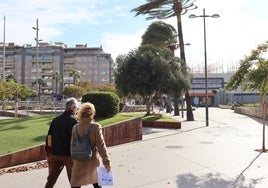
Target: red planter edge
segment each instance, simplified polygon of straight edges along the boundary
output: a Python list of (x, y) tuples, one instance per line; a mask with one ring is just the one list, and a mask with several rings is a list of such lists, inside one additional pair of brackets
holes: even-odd
[[(137, 118), (131, 120), (116, 124), (109, 126), (103, 128), (103, 134), (107, 147), (121, 144), (135, 141), (142, 140), (142, 122), (141, 118)], [(20, 151), (0, 156), (0, 169), (24, 164), (38, 161), (43, 160), (46, 158), (46, 153), (44, 147), (44, 145), (34, 147), (30, 148)]]
[(168, 128), (181, 129), (181, 123), (179, 122), (161, 122), (153, 121), (155, 122), (147, 121), (143, 121), (142, 123), (143, 127), (161, 128)]

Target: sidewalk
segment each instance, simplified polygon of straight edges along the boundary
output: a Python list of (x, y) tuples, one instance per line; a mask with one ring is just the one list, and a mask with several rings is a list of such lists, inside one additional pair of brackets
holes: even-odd
[[(143, 140), (126, 144), (110, 147), (108, 148), (111, 158), (114, 177), (114, 186), (108, 186), (111, 188), (256, 188), (264, 188), (268, 187), (268, 153), (261, 153), (254, 150), (262, 148), (262, 124), (261, 120), (256, 119), (235, 113), (230, 109), (209, 108), (209, 126), (205, 127), (205, 108), (200, 108), (193, 112), (195, 121), (188, 122), (179, 117), (175, 117), (182, 121), (182, 128), (178, 130), (164, 129), (144, 128)], [(0, 175), (1, 187), (15, 188), (20, 187), (32, 187), (36, 188), (43, 187), (46, 180), (48, 169), (42, 169), (26, 172)], [(69, 186), (65, 169), (59, 178), (55, 188), (68, 188)]]

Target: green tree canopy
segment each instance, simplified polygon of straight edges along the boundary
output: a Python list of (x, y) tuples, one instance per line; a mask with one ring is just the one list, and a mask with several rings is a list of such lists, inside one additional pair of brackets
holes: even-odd
[(175, 107), (174, 115), (179, 115), (178, 98), (182, 95), (184, 91), (187, 91), (190, 87), (190, 80), (188, 74), (185, 74), (185, 68), (186, 70), (185, 64), (183, 64), (179, 58), (174, 57), (174, 51), (177, 45), (177, 34), (176, 30), (172, 25), (165, 23), (161, 21), (156, 21), (151, 24), (148, 28), (145, 33), (142, 37), (142, 44), (152, 44), (152, 45), (170, 49), (173, 54), (169, 57), (165, 58), (170, 60), (168, 60), (170, 68), (167, 73), (161, 88), (162, 93), (167, 94), (167, 112), (171, 112), (171, 104), (170, 95), (173, 95), (174, 99), (174, 109)]
[(84, 87), (83, 89), (82, 87), (75, 85), (71, 85), (73, 86), (69, 86), (65, 87), (62, 93), (66, 96), (69, 97), (73, 97), (77, 98), (77, 99), (82, 97), (85, 93)]
[(177, 40), (177, 32), (175, 28), (171, 25), (161, 21), (156, 21), (149, 25), (149, 26), (146, 31), (143, 35), (142, 37), (142, 41), (141, 45), (150, 44), (152, 44), (158, 47), (168, 47), (172, 44), (175, 44), (176, 46)]
[(152, 45), (148, 45), (140, 46), (137, 50), (129, 52), (129, 54), (124, 57), (124, 60), (121, 56), (121, 61), (118, 65), (117, 70), (115, 74), (115, 84), (120, 93), (124, 94), (126, 96), (130, 94), (133, 95), (139, 94), (143, 98), (146, 104), (147, 110), (147, 114), (150, 114), (150, 103), (151, 105), (153, 95), (159, 91), (163, 82), (162, 78), (163, 79), (167, 73), (169, 64), (167, 58), (172, 56), (170, 50), (162, 48), (158, 48)]
[(265, 42), (265, 43), (258, 45), (257, 49), (251, 51), (251, 53), (249, 56), (245, 56), (243, 60), (240, 61), (240, 66), (238, 70), (230, 79), (227, 83), (225, 87), (226, 90), (234, 90), (238, 88), (239, 85), (244, 90), (253, 91), (257, 91), (260, 93), (261, 101), (263, 109), (262, 115), (263, 117), (263, 134), (262, 151), (264, 152), (266, 151), (265, 146), (265, 123), (266, 119), (267, 103), (265, 100), (266, 94), (267, 96), (268, 86), (268, 52), (267, 54), (268, 46), (268, 41)]
[[(0, 90), (0, 94), (3, 101), (5, 98), (16, 101), (15, 102), (15, 117), (18, 117), (18, 98), (24, 98), (28, 96), (31, 96), (34, 92), (33, 90), (21, 84), (16, 82), (12, 79), (10, 79), (10, 80), (6, 82), (2, 82), (0, 85), (3, 89), (4, 90)], [(4, 109), (4, 106), (3, 107)]]
[(254, 91), (259, 91), (262, 98), (262, 102), (263, 101), (266, 94), (267, 94), (268, 88), (268, 52), (267, 54), (268, 46), (268, 41), (265, 42), (265, 43), (258, 45), (257, 49), (251, 51), (251, 53), (249, 56), (245, 56), (244, 59), (240, 61), (240, 66), (238, 70), (230, 79), (226, 84), (225, 89), (228, 90), (234, 90), (238, 88), (240, 85), (243, 90)]
[(71, 77), (72, 75), (74, 83), (72, 84), (76, 85), (78, 80), (80, 77), (80, 72), (79, 72), (76, 70), (72, 70), (72, 72), (70, 74)]

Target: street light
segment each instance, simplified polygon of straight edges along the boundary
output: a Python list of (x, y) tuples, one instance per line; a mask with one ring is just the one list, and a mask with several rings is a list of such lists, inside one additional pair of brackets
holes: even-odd
[(38, 81), (39, 75), (39, 41), (43, 41), (38, 38), (39, 37), (38, 33), (39, 29), (38, 22), (38, 17), (36, 20), (36, 27), (32, 27), (32, 29), (36, 30), (36, 39), (35, 37), (36, 45), (36, 72), (37, 70), (36, 75), (37, 75), (36, 78), (37, 90), (36, 101), (38, 104), (39, 92), (39, 79)]
[(3, 38), (3, 81), (5, 81), (5, 75), (6, 61), (6, 56), (5, 58), (6, 54), (5, 41), (5, 25), (6, 19), (4, 15), (4, 23)]
[(206, 21), (205, 23), (206, 17), (219, 18), (220, 16), (219, 14), (207, 15), (205, 13), (205, 9), (203, 9), (203, 15), (198, 15), (198, 16), (193, 14), (189, 15), (189, 18), (194, 18), (201, 17), (203, 18), (204, 30), (204, 50), (205, 66), (205, 90), (206, 106), (206, 126), (209, 126), (208, 109), (208, 94), (207, 77), (207, 60), (206, 43)]

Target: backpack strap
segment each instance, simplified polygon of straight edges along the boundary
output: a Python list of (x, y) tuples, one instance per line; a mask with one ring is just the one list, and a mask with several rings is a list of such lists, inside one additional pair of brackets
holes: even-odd
[(93, 127), (93, 125), (91, 123), (88, 129), (88, 131), (86, 135), (89, 135), (91, 130)]
[[(88, 133), (87, 134), (88, 137), (90, 133), (92, 128), (94, 127), (93, 124), (90, 123), (90, 125), (88, 129)], [(96, 145), (93, 147), (93, 145), (91, 144), (91, 141), (90, 144), (92, 148), (92, 150), (95, 150), (96, 147)], [(90, 141), (90, 140), (89, 140)]]
[[(79, 141), (80, 143), (81, 141), (78, 131), (78, 124), (76, 124), (75, 127), (75, 134), (77, 138)], [(93, 128), (93, 126), (91, 123), (90, 125), (87, 132), (86, 136), (88, 137), (92, 128)]]
[(78, 131), (78, 124), (76, 124), (75, 127), (75, 135), (77, 138), (79, 142), (81, 142)]

